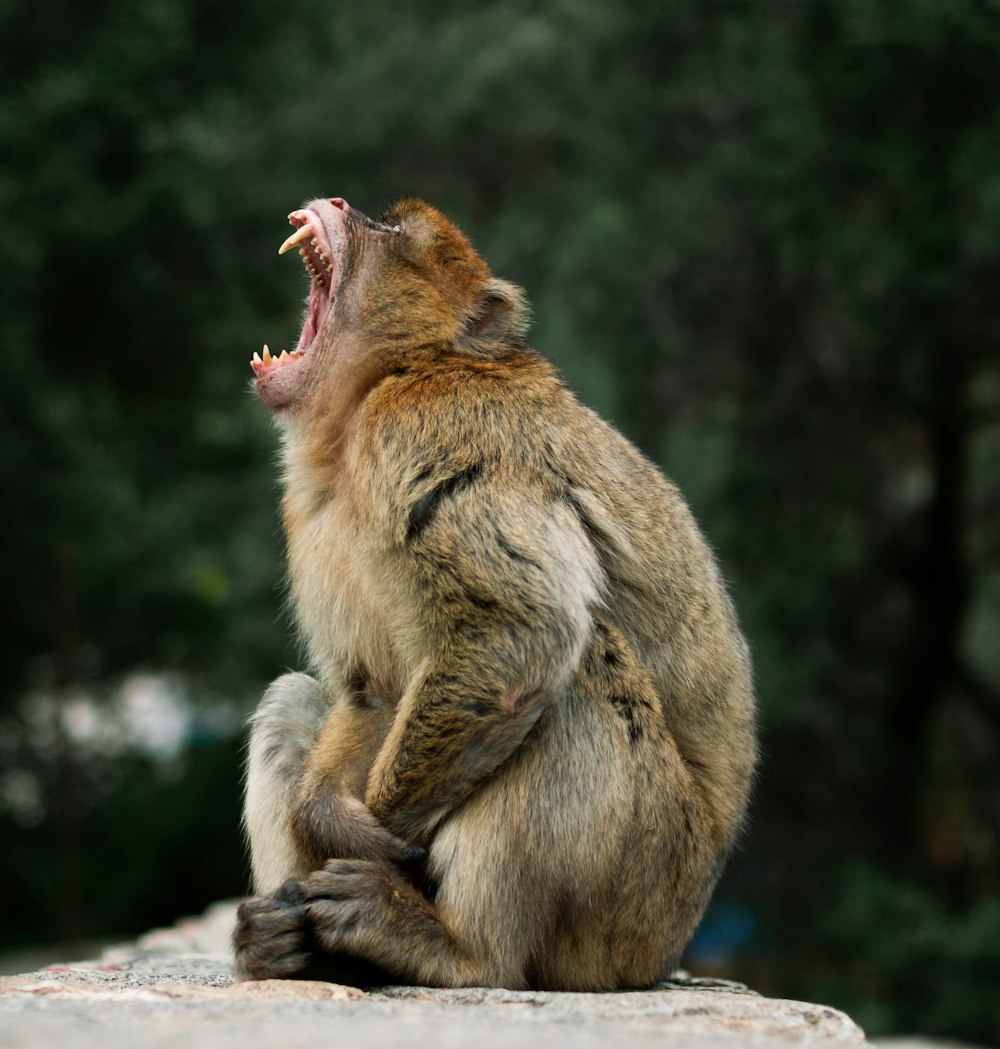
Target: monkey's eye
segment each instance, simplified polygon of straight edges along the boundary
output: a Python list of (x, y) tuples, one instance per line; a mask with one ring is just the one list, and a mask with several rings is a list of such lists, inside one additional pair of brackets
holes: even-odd
[(397, 234), (401, 233), (401, 228), (398, 224), (394, 226), (390, 226), (384, 219), (375, 220), (357, 211), (351, 213), (354, 222), (362, 225), (372, 230), (385, 233), (392, 233)]

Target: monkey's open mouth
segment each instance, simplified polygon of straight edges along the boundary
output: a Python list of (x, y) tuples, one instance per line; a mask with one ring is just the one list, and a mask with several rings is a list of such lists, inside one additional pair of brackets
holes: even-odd
[(263, 346), (263, 355), (255, 353), (251, 362), (251, 366), (259, 382), (270, 379), (275, 373), (296, 363), (305, 356), (330, 315), (335, 301), (338, 281), (337, 260), (319, 215), (310, 207), (291, 212), (288, 219), (297, 230), (283, 242), (279, 250), (280, 255), (297, 245), (306, 268), (312, 278), (305, 319), (297, 345), (293, 351), (284, 350), (278, 355), (272, 355), (267, 345)]

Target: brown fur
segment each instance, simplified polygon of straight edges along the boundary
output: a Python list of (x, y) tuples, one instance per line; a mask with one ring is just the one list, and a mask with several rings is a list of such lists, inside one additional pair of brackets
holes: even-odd
[[(399, 235), (351, 227), (336, 317), (313, 351), (324, 365), (305, 396), (279, 413), (285, 432), (285, 521), (293, 601), (319, 680), (281, 678), (260, 710), (251, 743), (247, 817), (259, 896), (243, 903), (235, 939), (239, 972), (251, 978), (309, 973), (316, 958), (334, 959), (336, 979), (586, 990), (646, 986), (667, 975), (692, 935), (744, 813), (755, 754), (748, 654), (714, 561), (678, 491), (614, 430), (574, 399), (547, 362), (522, 342), (527, 315), (520, 291), (494, 278), (460, 232), (430, 206), (410, 199), (383, 216)], [(301, 696), (313, 704), (319, 687), (331, 706), (322, 726), (301, 717)]]

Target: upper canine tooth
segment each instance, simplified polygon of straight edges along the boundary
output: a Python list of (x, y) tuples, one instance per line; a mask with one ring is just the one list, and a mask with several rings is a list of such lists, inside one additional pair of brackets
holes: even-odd
[(263, 363), (267, 364), (271, 363), (272, 358), (269, 349), (266, 343), (263, 347)]
[(313, 236), (310, 225), (306, 223), (285, 240), (278, 250), (279, 255), (284, 253), (307, 238)]

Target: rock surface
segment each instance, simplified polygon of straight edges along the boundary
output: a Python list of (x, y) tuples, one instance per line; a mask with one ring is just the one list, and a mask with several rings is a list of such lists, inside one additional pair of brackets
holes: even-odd
[(678, 978), (650, 991), (609, 994), (522, 992), (478, 988), (444, 990), (390, 987), (368, 991), (311, 981), (236, 982), (227, 942), (234, 918), (234, 904), (217, 904), (201, 918), (182, 921), (175, 928), (151, 932), (136, 943), (106, 950), (99, 960), (52, 967), (30, 974), (0, 978), (0, 1045), (5, 1049), (124, 1049), (189, 1045), (196, 1049), (314, 1049), (330, 1042), (374, 1049), (459, 1049), (506, 1049), (510, 1047), (596, 1049), (655, 1046), (665, 1049), (787, 1049), (793, 1042), (834, 1046), (865, 1046), (864, 1034), (845, 1014), (824, 1006), (764, 998), (736, 983)]

